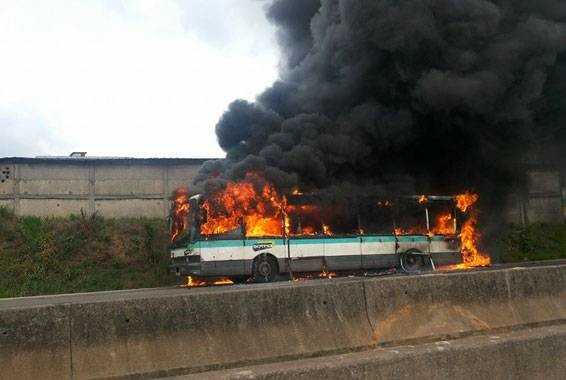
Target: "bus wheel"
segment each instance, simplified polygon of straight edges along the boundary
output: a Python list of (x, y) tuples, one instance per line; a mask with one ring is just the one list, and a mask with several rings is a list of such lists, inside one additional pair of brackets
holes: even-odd
[(400, 265), (402, 270), (407, 273), (418, 273), (426, 270), (428, 266), (428, 258), (419, 251), (414, 249), (402, 253), (400, 256)]
[(253, 278), (254, 282), (259, 283), (265, 283), (274, 281), (278, 273), (278, 266), (277, 262), (273, 257), (265, 255), (261, 255), (254, 260), (252, 272), (253, 272)]

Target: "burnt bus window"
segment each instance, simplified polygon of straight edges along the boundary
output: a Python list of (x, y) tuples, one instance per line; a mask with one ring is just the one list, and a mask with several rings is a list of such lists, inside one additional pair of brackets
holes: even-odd
[(359, 207), (360, 233), (367, 235), (385, 235), (383, 234), (389, 235), (393, 233), (393, 212), (392, 201), (388, 200), (375, 200), (377, 199), (370, 200), (361, 200)]
[(395, 215), (395, 219), (396, 233), (401, 235), (408, 234), (427, 234), (426, 215), (425, 206), (414, 199), (399, 198), (395, 203), (394, 211)]
[(348, 203), (347, 205), (339, 204), (335, 204), (327, 205), (322, 208), (323, 233), (326, 235), (357, 235), (359, 231), (357, 212), (357, 208), (355, 204)]
[(288, 224), (287, 228), (290, 236), (310, 236), (320, 234), (322, 234), (323, 228), (319, 208), (311, 205), (297, 205), (289, 207), (287, 212), (288, 220)]
[(432, 201), (427, 204), (427, 208), (429, 212), (430, 230), (433, 233), (439, 235), (450, 235), (455, 234), (458, 232), (455, 228), (454, 215), (455, 217), (454, 206), (454, 202), (451, 200), (443, 200), (441, 201)]
[(218, 228), (210, 228), (210, 226), (206, 226), (209, 216), (205, 208), (198, 208), (202, 210), (195, 218), (195, 225), (199, 226), (200, 231), (199, 235), (206, 240), (224, 240), (243, 239), (244, 236), (245, 226), (243, 221), (240, 217), (236, 220), (230, 220), (226, 225), (218, 226), (212, 225)]

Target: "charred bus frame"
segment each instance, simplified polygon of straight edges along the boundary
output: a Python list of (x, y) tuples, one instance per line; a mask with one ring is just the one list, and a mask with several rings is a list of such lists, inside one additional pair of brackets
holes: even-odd
[[(349, 271), (398, 267), (409, 274), (433, 268), (437, 265), (448, 265), (462, 262), (461, 246), (458, 234), (458, 220), (461, 215), (454, 204), (455, 198), (451, 196), (407, 196), (372, 202), (376, 207), (364, 207), (358, 203), (350, 215), (356, 214), (357, 227), (349, 233), (324, 234), (320, 231), (313, 234), (303, 234), (299, 231), (289, 232), (284, 226), (280, 236), (247, 237), (245, 224), (241, 222), (238, 228), (228, 233), (216, 235), (200, 235), (200, 226), (203, 216), (200, 205), (201, 195), (190, 197), (189, 229), (185, 235), (171, 245), (171, 270), (178, 275), (188, 275), (200, 277), (230, 277), (237, 279), (252, 277), (256, 282), (271, 282), (280, 274), (298, 272)], [(434, 205), (439, 202), (449, 203), (453, 226), (453, 233), (433, 233), (431, 226), (431, 213)], [(379, 210), (389, 212), (391, 216), (389, 228), (364, 230), (364, 218)], [(406, 227), (402, 213), (408, 213), (409, 208), (404, 207), (405, 202), (421, 212), (421, 225), (417, 228), (408, 221), (409, 230), (399, 231)], [(294, 201), (303, 202), (309, 197), (299, 196)]]

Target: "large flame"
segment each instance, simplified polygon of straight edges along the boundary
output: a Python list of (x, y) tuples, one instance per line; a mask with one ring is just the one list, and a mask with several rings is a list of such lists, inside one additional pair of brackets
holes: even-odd
[(187, 188), (180, 188), (175, 191), (173, 198), (172, 212), (171, 216), (172, 220), (171, 231), (171, 241), (174, 241), (178, 237), (186, 230), (188, 222), (187, 217), (190, 209), (189, 200), (189, 192)]
[(477, 219), (473, 214), (464, 224), (461, 230), (460, 237), (462, 246), (463, 264), (464, 267), (474, 267), (489, 266), (491, 262), (490, 257), (484, 253), (480, 252), (477, 246), (480, 236), (476, 229)]
[[(253, 173), (248, 173), (244, 181), (228, 183), (225, 189), (217, 193), (203, 202), (202, 207), (206, 215), (206, 220), (201, 226), (201, 233), (207, 235), (220, 234), (238, 230), (242, 222), (245, 226), (246, 237), (273, 236), (281, 236), (284, 228), (284, 212), (286, 201), (284, 197), (280, 196), (272, 185), (264, 181), (257, 175)], [(256, 191), (259, 182), (261, 189)]]
[[(466, 214), (466, 219), (461, 228), (459, 236), (461, 242), (463, 263), (453, 267), (460, 269), (474, 267), (489, 266), (491, 262), (490, 256), (482, 252), (478, 249), (479, 241), (481, 236), (477, 228), (478, 212), (473, 207), (479, 199), (478, 194), (468, 191), (455, 197), (455, 205), (462, 213)], [(453, 214), (449, 211), (438, 214), (428, 233), (430, 235), (453, 235), (456, 233)], [(395, 235), (399, 235), (418, 234), (423, 232), (416, 226), (403, 229), (398, 227), (394, 229)], [(428, 199), (425, 195), (418, 197), (417, 202), (421, 204), (427, 203)]]
[[(241, 225), (245, 226), (246, 237), (314, 235), (318, 234), (333, 235), (331, 227), (322, 221), (320, 207), (311, 204), (295, 205), (288, 204), (287, 198), (277, 192), (273, 185), (267, 182), (256, 173), (248, 173), (243, 181), (229, 182), (224, 189), (207, 198), (201, 206), (206, 216), (205, 221), (201, 226), (201, 234), (206, 235), (213, 235), (226, 233), (239, 230)], [(292, 229), (291, 215), (300, 215), (301, 222)], [(303, 194), (296, 188), (291, 194), (296, 195)]]
[(431, 229), (431, 234), (440, 235), (448, 235), (456, 233), (455, 228), (454, 219), (452, 213), (448, 212), (438, 214), (434, 225)]
[(468, 208), (472, 206), (478, 201), (479, 197), (479, 195), (468, 191), (466, 193), (460, 194), (456, 196), (456, 207), (465, 213), (468, 209)]
[(469, 212), (469, 216), (462, 226), (460, 234), (460, 238), (462, 247), (463, 263), (457, 267), (472, 267), (489, 266), (491, 262), (490, 256), (482, 252), (478, 248), (478, 243), (480, 238), (480, 234), (477, 230), (477, 223), (478, 215), (477, 210), (472, 208), (479, 199), (479, 195), (471, 192), (467, 192), (456, 197), (456, 207), (460, 209), (463, 212)]

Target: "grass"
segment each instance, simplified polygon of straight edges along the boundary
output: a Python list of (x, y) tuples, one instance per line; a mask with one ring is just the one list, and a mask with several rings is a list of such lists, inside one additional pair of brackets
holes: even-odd
[(0, 208), (0, 298), (62, 293), (69, 293), (173, 285), (176, 279), (167, 271), (168, 259), (167, 247), (168, 239), (166, 224), (163, 220), (138, 218), (124, 219), (104, 219), (98, 216), (89, 216), (83, 215), (60, 218), (17, 217), (5, 208)]
[(553, 224), (539, 223), (526, 226), (511, 226), (503, 235), (499, 242), (500, 246), (501, 258), (502, 262), (515, 262), (541, 260), (562, 259), (566, 259), (566, 223)]

